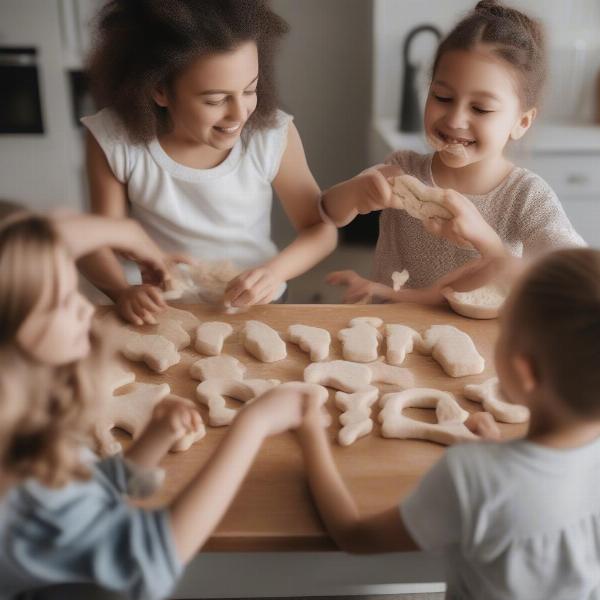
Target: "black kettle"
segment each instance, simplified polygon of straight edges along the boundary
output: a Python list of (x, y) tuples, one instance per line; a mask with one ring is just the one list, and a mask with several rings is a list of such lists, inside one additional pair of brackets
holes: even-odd
[(438, 41), (441, 39), (442, 35), (439, 29), (433, 25), (428, 24), (424, 24), (416, 27), (409, 32), (405, 40), (403, 50), (404, 76), (402, 90), (402, 99), (400, 111), (399, 125), (398, 130), (404, 132), (418, 132), (422, 130), (422, 116), (418, 97), (417, 82), (418, 66), (409, 61), (410, 46), (416, 36), (421, 33), (426, 32), (432, 33), (436, 36)]

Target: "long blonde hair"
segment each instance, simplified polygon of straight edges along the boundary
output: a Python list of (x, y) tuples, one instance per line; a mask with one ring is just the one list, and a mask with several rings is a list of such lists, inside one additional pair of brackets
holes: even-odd
[(12, 215), (0, 222), (0, 467), (4, 473), (18, 478), (33, 477), (50, 486), (61, 486), (71, 479), (86, 477), (87, 471), (80, 462), (80, 447), (90, 430), (94, 415), (94, 393), (104, 387), (100, 385), (109, 354), (100, 336), (92, 330), (92, 349), (89, 356), (80, 361), (58, 367), (43, 364), (31, 357), (17, 342), (17, 331), (34, 308), (46, 285), (56, 286), (57, 255), (61, 251), (66, 251), (50, 220), (43, 216), (24, 212)]

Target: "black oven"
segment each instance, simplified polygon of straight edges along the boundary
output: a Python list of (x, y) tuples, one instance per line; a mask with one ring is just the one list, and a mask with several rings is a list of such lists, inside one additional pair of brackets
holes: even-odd
[(41, 102), (37, 56), (37, 49), (30, 47), (0, 47), (0, 134), (44, 134), (44, 129)]

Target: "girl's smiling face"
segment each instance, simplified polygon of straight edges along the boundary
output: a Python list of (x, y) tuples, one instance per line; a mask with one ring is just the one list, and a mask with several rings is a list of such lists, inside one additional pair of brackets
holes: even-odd
[(42, 293), (35, 307), (22, 324), (17, 333), (17, 339), (22, 349), (28, 354), (40, 362), (48, 365), (57, 366), (66, 365), (86, 357), (90, 350), (90, 329), (94, 308), (86, 298), (79, 292), (77, 273), (73, 260), (69, 257), (64, 249), (58, 248), (54, 258), (55, 272), (40, 274), (45, 280)]
[(193, 144), (205, 145), (220, 151), (231, 149), (239, 137), (245, 124), (257, 106), (257, 88), (259, 67), (257, 44), (251, 41), (242, 44), (230, 51), (200, 57), (187, 66), (174, 80), (169, 90), (156, 90), (155, 100), (159, 105), (168, 109), (173, 127), (172, 133), (178, 140)]
[(460, 168), (486, 159), (500, 157), (509, 139), (518, 139), (527, 131), (535, 116), (535, 108), (523, 112), (518, 92), (516, 75), (511, 66), (484, 46), (480, 45), (470, 51), (454, 50), (446, 52), (441, 56), (434, 74), (426, 104), (424, 122), (426, 135), (440, 150), (440, 158), (447, 167)]

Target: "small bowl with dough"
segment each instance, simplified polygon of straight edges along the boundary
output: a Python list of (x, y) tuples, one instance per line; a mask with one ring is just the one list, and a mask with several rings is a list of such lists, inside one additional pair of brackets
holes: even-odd
[(451, 308), (457, 313), (468, 318), (479, 319), (493, 319), (498, 317), (501, 308), (508, 295), (508, 289), (498, 284), (494, 283), (466, 292), (458, 292), (449, 287), (444, 288), (441, 293), (446, 299)]

